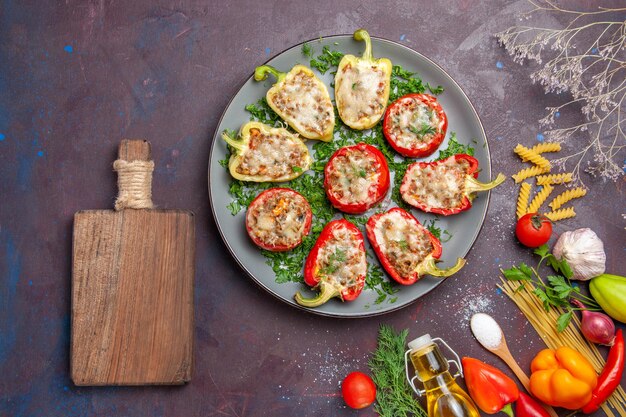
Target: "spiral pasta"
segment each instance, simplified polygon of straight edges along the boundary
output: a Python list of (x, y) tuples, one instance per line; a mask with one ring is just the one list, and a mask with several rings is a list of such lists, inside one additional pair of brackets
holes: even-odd
[(532, 177), (549, 172), (549, 167), (548, 169), (538, 166), (533, 166), (521, 170), (517, 173), (512, 176), (516, 183), (518, 183), (528, 178)]
[(550, 162), (545, 158), (530, 149), (527, 148), (520, 144), (519, 144), (514, 148), (514, 152), (524, 161), (529, 161), (536, 165), (545, 169), (549, 171), (551, 167)]
[(564, 204), (574, 199), (582, 197), (587, 193), (586, 189), (579, 187), (565, 191), (554, 198), (549, 204), (550, 207), (553, 211), (558, 209)]
[(563, 209), (551, 211), (552, 212), (545, 213), (545, 216), (549, 218), (552, 221), (557, 221), (574, 217), (576, 216), (576, 214), (573, 207), (568, 207)]
[(573, 173), (560, 173), (562, 174), (541, 175), (537, 177), (537, 185), (543, 185), (550, 184), (550, 185), (566, 183), (572, 181), (573, 177)]
[(545, 202), (554, 188), (550, 185), (545, 185), (540, 191), (535, 194), (535, 196), (528, 206), (528, 213), (536, 213), (544, 202)]
[(527, 213), (527, 209), (530, 196), (531, 184), (527, 182), (521, 184), (518, 198), (517, 203), (517, 207), (516, 214), (518, 219)]
[(533, 146), (530, 150), (538, 154), (540, 154), (546, 152), (559, 152), (561, 149), (561, 143), (556, 143), (544, 142)]

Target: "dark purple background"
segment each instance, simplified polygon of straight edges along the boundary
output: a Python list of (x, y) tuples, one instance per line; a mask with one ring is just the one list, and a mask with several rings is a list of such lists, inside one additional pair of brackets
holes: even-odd
[[(474, 356), (504, 369), (504, 364), (476, 344), (467, 325), (471, 314), (481, 311), (495, 315), (505, 330), (511, 350), (524, 369), (543, 344), (517, 308), (497, 290), (498, 268), (533, 259), (513, 238), (515, 186), (510, 179), (493, 193), (486, 224), (468, 257), (466, 268), (423, 299), (399, 311), (373, 319), (345, 320), (318, 317), (285, 305), (257, 287), (234, 262), (219, 237), (208, 203), (206, 171), (211, 137), (228, 100), (256, 66), (290, 46), (308, 39), (367, 28), (372, 35), (400, 42), (432, 58), (458, 81), (477, 108), (491, 145), (493, 170), (511, 175), (522, 166), (512, 152), (514, 144), (534, 145), (541, 130), (537, 123), (547, 106), (562, 102), (562, 98), (546, 95), (529, 81), (530, 67), (515, 65), (490, 35), (516, 23), (515, 12), (525, 7), (526, 2), (453, 0), (418, 4), (413, 0), (385, 2), (320, 1), (298, 4), (286, 1), (251, 2), (179, 1), (0, 1), (0, 353), (0, 416), (213, 416), (300, 415), (311, 416), (374, 415), (373, 409), (357, 412), (346, 408), (339, 395), (340, 380), (352, 370), (366, 371), (368, 355), (374, 349), (380, 323), (409, 329), (411, 338), (427, 332), (445, 338), (460, 355)], [(183, 387), (76, 388), (69, 379), (70, 265), (73, 212), (83, 209), (112, 208), (117, 185), (111, 165), (121, 138), (145, 138), (152, 142), (155, 162), (154, 201), (162, 208), (191, 209), (197, 214), (196, 335), (194, 376), (191, 383)], [(587, 197), (574, 203), (578, 217), (557, 224), (556, 232), (591, 226), (606, 243), (609, 271), (624, 274), (624, 180), (609, 184), (585, 177), (591, 188)], [(561, 117), (581, 123), (580, 113), (573, 111)]]

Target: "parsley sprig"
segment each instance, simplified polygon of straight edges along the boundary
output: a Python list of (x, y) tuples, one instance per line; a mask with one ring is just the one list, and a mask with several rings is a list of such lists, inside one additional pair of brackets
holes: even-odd
[[(588, 306), (587, 310), (599, 311), (600, 307), (593, 299), (581, 293), (581, 289), (570, 281), (573, 273), (566, 260), (558, 260), (549, 250), (549, 246), (544, 244), (534, 250), (534, 253), (541, 257), (535, 269), (523, 263), (501, 271), (507, 280), (522, 282), (517, 291), (525, 289), (524, 283), (531, 282), (534, 286), (533, 294), (541, 301), (546, 312), (548, 312), (553, 308), (560, 308), (564, 311), (557, 320), (557, 331), (562, 332), (569, 324), (575, 310), (582, 310), (571, 306), (570, 302), (574, 299), (584, 302)], [(545, 280), (539, 275), (540, 268), (545, 261), (558, 275), (548, 275)]]

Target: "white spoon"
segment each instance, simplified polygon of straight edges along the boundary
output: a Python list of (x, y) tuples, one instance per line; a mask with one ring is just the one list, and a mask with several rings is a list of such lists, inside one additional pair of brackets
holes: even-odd
[[(483, 313), (477, 313), (472, 316), (470, 323), (471, 330), (478, 342), (486, 349), (502, 359), (514, 373), (527, 391), (530, 393), (529, 382), (529, 378), (517, 363), (510, 352), (505, 339), (503, 331), (496, 321), (490, 315)], [(558, 417), (558, 415), (552, 407), (542, 404), (548, 413), (554, 417)]]

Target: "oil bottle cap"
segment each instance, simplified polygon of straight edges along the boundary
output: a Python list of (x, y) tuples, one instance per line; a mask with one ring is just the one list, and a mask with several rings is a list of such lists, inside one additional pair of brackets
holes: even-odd
[(413, 350), (417, 350), (423, 347), (432, 343), (432, 340), (430, 335), (429, 334), (425, 334), (408, 343), (408, 345), (409, 349)]

